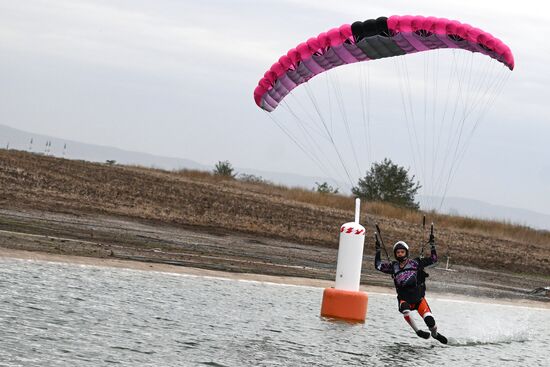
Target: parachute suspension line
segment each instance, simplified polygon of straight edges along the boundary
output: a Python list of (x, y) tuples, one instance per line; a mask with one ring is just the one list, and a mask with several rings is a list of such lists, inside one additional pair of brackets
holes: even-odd
[[(488, 62), (482, 78), (480, 80), (477, 86), (474, 100), (470, 109), (468, 113), (468, 116), (476, 110), (478, 106), (482, 105), (485, 97), (490, 88), (502, 77), (507, 74), (507, 70), (502, 68), (502, 66), (497, 62), (491, 59), (491, 62)], [(494, 79), (493, 81), (489, 81), (488, 75), (493, 74), (495, 69), (499, 69), (498, 73), (499, 77)], [(501, 76), (500, 74), (505, 74)]]
[[(372, 134), (371, 113), (371, 96), (370, 73), (370, 64), (365, 64), (367, 72), (367, 78), (365, 82), (366, 90), (366, 95), (367, 99), (366, 103), (367, 113), (367, 123), (368, 131)], [(375, 161), (374, 151), (372, 145), (372, 141), (371, 134), (369, 134), (368, 139), (368, 143), (369, 155), (371, 162)]]
[[(477, 85), (473, 82), (471, 80), (473, 65), (473, 53), (472, 55), (470, 70), (470, 79), (468, 85), (468, 90), (472, 90), (472, 93), (469, 93), (465, 102), (464, 113), (463, 119), (466, 121), (470, 116), (476, 109), (479, 103), (480, 93), (483, 89), (485, 93), (490, 91), (492, 87), (491, 83), (484, 83), (487, 79), (488, 72), (487, 71), (479, 81)], [(488, 65), (495, 65), (488, 61)], [(482, 87), (485, 85), (484, 89)]]
[[(460, 94), (463, 105), (462, 114), (462, 118), (458, 122), (458, 138), (455, 145), (454, 150), (451, 161), (451, 168), (449, 172), (451, 171), (456, 163), (460, 146), (463, 136), (464, 128), (466, 120), (466, 116), (467, 108), (469, 100), (467, 95), (464, 99), (464, 95)], [(469, 68), (467, 86), (466, 90), (470, 90), (469, 85), (471, 81), (472, 68), (473, 64), (473, 53), (471, 53), (470, 64)], [(464, 91), (464, 86), (460, 83), (465, 81), (459, 79), (459, 88)], [(464, 78), (464, 73), (466, 73), (466, 67), (462, 75)]]
[(389, 263), (391, 263), (391, 259), (386, 248), (385, 243), (383, 239), (379, 225), (376, 222), (374, 225), (375, 231), (376, 229), (375, 234), (376, 238), (379, 240), (385, 253), (387, 259)]
[[(439, 152), (440, 148), (446, 121), (447, 119), (447, 114), (449, 102), (450, 97), (453, 84), (452, 84), (456, 61), (453, 57), (452, 61), (449, 75), (447, 85), (445, 96), (445, 102), (442, 111), (442, 116), (439, 124), (439, 131), (437, 134), (437, 142), (435, 152), (435, 158), (439, 163), (440, 159), (440, 155)], [(441, 164), (439, 169), (440, 171), (444, 167), (442, 158), (441, 160)], [(434, 185), (437, 190), (438, 186), (434, 181)]]
[[(498, 76), (491, 84), (490, 82), (483, 95), (478, 99), (487, 101), (481, 105), (480, 110), (480, 114), (476, 120), (470, 132), (470, 137), (474, 133), (480, 123), (491, 108), (494, 101), (498, 98), (507, 82), (510, 77), (508, 70), (497, 64), (493, 64), (500, 69), (500, 73), (499, 71)], [(493, 90), (492, 97), (487, 98), (487, 96), (492, 93), (489, 92)]]
[(412, 122), (413, 132), (416, 144), (416, 149), (421, 160), (420, 165), (416, 167), (422, 170), (416, 173), (420, 173), (423, 178), (426, 177), (424, 169), (424, 165), (425, 157), (423, 156), (416, 126), (416, 118), (415, 120), (413, 97), (410, 79), (407, 61), (405, 57), (400, 57), (403, 64), (403, 68), (405, 77), (406, 95), (408, 97), (408, 101)]
[[(462, 99), (463, 89), (463, 80), (465, 71), (464, 70), (464, 62), (456, 62), (457, 67), (456, 71), (457, 79), (457, 90), (453, 112), (451, 120), (451, 126), (450, 133), (448, 137), (447, 145), (447, 153), (450, 153), (452, 145), (452, 139), (458, 132), (460, 124), (457, 121), (457, 114), (459, 114), (459, 109), (460, 103)], [(453, 50), (453, 58), (457, 58), (455, 50)]]
[[(433, 61), (431, 62), (429, 53), (425, 53), (424, 64), (424, 137), (423, 175), (425, 188), (424, 193), (429, 194), (429, 199), (430, 207), (434, 207), (433, 197), (439, 192), (440, 185), (435, 180), (435, 173), (437, 168), (440, 172), (438, 176), (442, 174), (452, 147), (451, 141), (453, 136), (460, 135), (465, 121), (464, 114), (467, 104), (462, 93), (464, 86), (462, 79), (465, 79), (465, 74), (471, 76), (471, 66), (469, 75), (467, 69), (459, 67), (455, 53), (453, 51), (453, 60), (445, 98), (445, 105), (443, 111), (443, 117), (438, 130), (436, 122), (439, 70), (439, 51), (434, 54)], [(444, 130), (448, 104), (452, 89), (456, 91), (452, 113), (449, 125), (450, 129), (448, 133), (444, 163), (442, 167), (438, 166), (439, 156), (439, 149), (441, 142), (441, 135)], [(428, 121), (428, 93), (430, 86), (432, 89), (432, 109), (431, 118), (432, 122), (431, 137), (431, 167), (426, 167), (428, 158), (428, 144), (427, 137), (429, 136), (427, 127)], [(452, 88), (453, 74), (457, 74), (458, 84), (458, 88)], [(460, 105), (463, 119), (458, 118), (459, 105)], [(430, 78), (430, 69), (435, 69), (431, 79)], [(456, 144), (460, 145), (460, 138)]]
[(367, 138), (368, 134), (366, 124), (366, 112), (365, 101), (364, 78), (364, 68), (361, 62), (358, 68), (359, 76), (358, 78), (359, 82), (359, 90), (360, 94), (361, 110), (362, 124), (364, 135), (364, 144), (365, 154), (368, 160), (368, 140)]
[[(324, 131), (320, 130), (316, 127), (309, 124), (301, 118), (300, 118), (298, 114), (290, 105), (286, 100), (282, 100), (280, 104), (296, 121), (301, 128), (305, 131), (306, 136), (311, 136), (313, 133), (319, 135), (320, 137), (329, 141), (329, 137), (326, 136)], [(307, 132), (309, 129), (309, 133)]]
[[(480, 123), (494, 104), (496, 100), (500, 95), (510, 76), (510, 74), (507, 69), (502, 69), (495, 83), (487, 89), (483, 96), (486, 102), (482, 106), (480, 113), (468, 135), (465, 144), (463, 144), (462, 149), (459, 153), (455, 167), (451, 167), (447, 181), (444, 190), (441, 203), (440, 204), (440, 208), (442, 207), (444, 198), (445, 198), (450, 184), (454, 178), (459, 166), (463, 159), (471, 142), (473, 135)], [(492, 94), (490, 98), (486, 98), (488, 94)], [(492, 93), (488, 92), (492, 90)]]
[(332, 102), (330, 90), (328, 75), (327, 73), (324, 73), (326, 83), (327, 95), (329, 112), (330, 124), (330, 131), (332, 135), (334, 133), (333, 124), (333, 123)]
[[(435, 140), (434, 147), (432, 147), (435, 151), (432, 155), (432, 164), (434, 168), (432, 171), (432, 192), (435, 194), (440, 194), (440, 190), (442, 178), (445, 172), (445, 167), (447, 167), (447, 161), (453, 145), (452, 140), (459, 128), (459, 124), (456, 123), (457, 112), (462, 98), (463, 83), (460, 82), (465, 73), (459, 64), (453, 49), (453, 54), (445, 96), (445, 102), (442, 111), (441, 123), (438, 124), (440, 128), (434, 128), (434, 135), (433, 140)], [(444, 154), (439, 154), (444, 130), (447, 131), (447, 135)], [(454, 99), (454, 106), (450, 109), (448, 108), (451, 95)], [(448, 119), (448, 110), (453, 110), (450, 119)], [(439, 171), (435, 180), (435, 169)], [(454, 86), (455, 78), (457, 81), (458, 87)]]
[[(496, 66), (500, 68), (496, 78), (491, 82), (487, 82), (484, 89), (480, 83), (479, 92), (482, 88), (484, 93), (480, 96), (476, 95), (475, 101), (482, 101), (478, 116), (475, 122), (473, 123), (471, 128), (465, 139), (464, 144), (460, 147), (460, 151), (456, 155), (456, 162), (454, 162), (449, 173), (449, 177), (446, 184), (444, 193), (446, 193), (450, 182), (451, 182), (461, 162), (464, 157), (469, 146), (474, 133), (481, 120), (484, 118), (489, 109), (500, 94), (509, 76), (509, 73), (499, 65)], [(478, 103), (471, 103), (472, 107), (468, 112), (468, 116), (473, 113), (480, 104)], [(493, 61), (492, 65), (494, 70), (495, 63)], [(487, 80), (487, 78), (483, 78), (482, 82)], [(489, 93), (492, 97), (487, 98)]]
[[(375, 160), (372, 156), (372, 150), (370, 142), (370, 105), (369, 100), (370, 96), (369, 94), (370, 92), (368, 88), (370, 83), (370, 78), (368, 66), (368, 63), (360, 63), (358, 70), (359, 70), (359, 82), (360, 96), (362, 111), (362, 118), (364, 135), (365, 153), (367, 158), (367, 162), (373, 162)], [(365, 64), (367, 64), (367, 74), (365, 77)]]
[(342, 120), (344, 124), (348, 139), (348, 143), (352, 151), (358, 173), (358, 177), (361, 177), (361, 169), (353, 140), (353, 139), (349, 122), (345, 108), (344, 100), (340, 81), (337, 70), (332, 73), (335, 78), (328, 78), (332, 83), (336, 98), (335, 98), (341, 113)]
[(437, 76), (434, 71), (437, 60), (435, 50), (433, 51), (424, 53), (424, 67), (423, 71), (424, 77), (424, 115), (423, 132), (424, 140), (423, 144), (424, 152), (423, 170), (425, 175), (423, 178), (424, 182), (423, 193), (429, 197), (430, 202), (435, 190), (433, 176), (434, 169), (433, 164), (435, 160), (434, 153), (435, 119), (436, 96), (434, 93), (437, 80)]
[(455, 80), (455, 74), (456, 76), (456, 86), (453, 86), (457, 93), (453, 95), (454, 103), (451, 116), (448, 125), (448, 129), (442, 164), (442, 168), (439, 173), (436, 186), (438, 187), (437, 192), (441, 194), (441, 188), (443, 185), (445, 173), (449, 170), (445, 168), (449, 166), (450, 155), (452, 151), (453, 144), (453, 140), (457, 135), (460, 128), (460, 120), (457, 118), (459, 106), (461, 105), (462, 95), (464, 87), (463, 79), (465, 73), (465, 69), (463, 60), (460, 56), (461, 54), (457, 57), (455, 50), (453, 50), (453, 73), (450, 79)]
[(424, 65), (423, 70), (423, 75), (424, 83), (423, 87), (424, 91), (423, 96), (424, 107), (423, 120), (423, 166), (424, 177), (423, 178), (424, 182), (422, 188), (424, 195), (429, 195), (431, 187), (430, 188), (431, 182), (427, 178), (426, 174), (427, 158), (427, 119), (428, 107), (427, 102), (428, 96), (428, 92), (429, 76), (427, 71), (429, 63), (429, 52), (425, 52), (423, 56)]
[(428, 201), (428, 208), (433, 208), (435, 203), (433, 198), (436, 194), (435, 190), (436, 190), (434, 179), (436, 164), (437, 157), (435, 153), (435, 143), (436, 129), (437, 103), (439, 74), (440, 53), (438, 48), (433, 52), (434, 60), (434, 67), (435, 71), (434, 78), (434, 86), (432, 90), (432, 104), (433, 108), (432, 115), (432, 127), (431, 132), (432, 142), (431, 146), (432, 154), (431, 153), (432, 158), (431, 177), (430, 181), (432, 184), (432, 192)]
[[(470, 132), (468, 139), (468, 146), (470, 140), (477, 128), (493, 105), (496, 100), (500, 95), (510, 77), (510, 73), (506, 69), (502, 68), (497, 83), (494, 83), (494, 87), (492, 97), (488, 99), (486, 98), (488, 93), (486, 92), (482, 97), (488, 101), (482, 106), (480, 114), (476, 120)], [(465, 155), (467, 148), (468, 147), (464, 147), (461, 155)], [(499, 64), (497, 67), (501, 67)]]
[(301, 144), (297, 141), (293, 135), (280, 123), (276, 120), (274, 116), (270, 112), (264, 111), (268, 116), (283, 132), (287, 137), (291, 139), (296, 146), (312, 161), (317, 165), (320, 170), (336, 184), (338, 183), (331, 174), (327, 170), (320, 159), (309, 151)]
[[(288, 136), (294, 143), (306, 156), (317, 164), (323, 166), (321, 161), (313, 152), (298, 141), (288, 128), (287, 128), (281, 123), (277, 120), (273, 114), (266, 111), (269, 118)], [(324, 172), (324, 166), (323, 169)]]
[[(481, 107), (477, 119), (470, 130), (465, 143), (463, 145), (461, 150), (458, 155), (456, 164), (450, 170), (446, 185), (445, 185), (443, 198), (445, 197), (450, 183), (454, 177), (459, 166), (465, 155), (475, 131), (482, 120), (485, 116), (496, 99), (501, 93), (510, 75), (508, 71), (504, 69), (500, 69), (497, 77), (488, 86), (485, 90), (485, 92), (481, 98), (484, 102)], [(491, 97), (487, 98), (488, 94)], [(443, 202), (439, 205), (442, 206)]]
[[(324, 137), (328, 141), (330, 141), (330, 135), (326, 133), (326, 130), (322, 129), (319, 125), (316, 118), (312, 115), (306, 107), (301, 103), (300, 98), (291, 91), (291, 92), (288, 94), (294, 98), (288, 99), (295, 101), (300, 108), (311, 123), (311, 130), (319, 134)], [(282, 103), (287, 109), (296, 119), (305, 123), (304, 119), (300, 119), (298, 113), (293, 110), (287, 100), (283, 99)]]
[(399, 63), (398, 58), (394, 58), (395, 63), (398, 76), (399, 87), (404, 114), (407, 131), (409, 143), (411, 149), (413, 164), (416, 173), (418, 172), (417, 168), (416, 157), (416, 152), (414, 148), (414, 145), (411, 132), (411, 124), (414, 124), (414, 122), (410, 121), (409, 110), (408, 106), (406, 102), (405, 94), (401, 69)]
[[(467, 89), (466, 87), (467, 92), (472, 90), (471, 85), (472, 84), (473, 64), (474, 53), (469, 53), (470, 59), (468, 70), (468, 71), (464, 70), (464, 73), (468, 75), (468, 79), (466, 83)], [(470, 104), (469, 103), (472, 95), (471, 93), (467, 93), (464, 99), (462, 100), (463, 104), (463, 117), (468, 109), (468, 106), (472, 105)]]
[(351, 187), (354, 186), (349, 172), (346, 166), (342, 156), (336, 144), (332, 135), (331, 135), (325, 120), (323, 117), (316, 100), (315, 97), (309, 87), (308, 83), (304, 83), (305, 89), (314, 107), (319, 118), (322, 123), (324, 128), (337, 155), (341, 165), (347, 177)]
[(334, 176), (324, 163), (324, 162), (328, 162), (333, 171), (337, 172), (330, 160), (323, 160), (318, 157), (312, 150), (308, 150), (304, 145), (299, 142), (296, 138), (282, 123), (277, 120), (273, 114), (266, 111), (269, 117), (281, 130), (286, 135), (287, 135), (294, 144), (320, 169), (322, 173), (332, 181), (335, 186), (338, 186), (338, 181), (334, 177)]
[[(322, 133), (317, 131), (310, 126), (298, 116), (298, 115), (287, 102), (286, 100), (283, 100), (281, 104), (282, 108), (286, 109), (290, 115), (294, 118), (298, 127), (304, 138), (302, 146), (316, 159), (317, 165), (323, 165), (321, 166), (326, 167), (322, 162), (330, 162), (330, 160), (327, 160), (324, 151), (317, 142), (313, 133), (318, 134), (324, 139), (329, 140)], [(315, 153), (316, 150), (320, 152), (324, 157), (326, 159), (320, 159)], [(286, 129), (289, 133), (290, 133), (290, 129)], [(274, 118), (272, 113), (270, 116)], [(283, 125), (280, 122), (279, 125)], [(300, 139), (294, 139), (298, 141)], [(330, 174), (329, 177), (333, 177)], [(326, 168), (323, 170), (326, 171)]]
[[(315, 140), (313, 135), (307, 131), (305, 123), (300, 118), (297, 114), (284, 99), (281, 104), (294, 118), (296, 120), (296, 124), (300, 129), (304, 138), (305, 142), (309, 143), (309, 147), (305, 147), (316, 160), (318, 166), (320, 165), (324, 167), (323, 171), (326, 175), (328, 171), (323, 163), (323, 162), (327, 162), (334, 173), (338, 171), (333, 165), (331, 160), (326, 156), (326, 152), (319, 143)], [(323, 159), (319, 158), (315, 153), (317, 150), (323, 157)], [(321, 137), (329, 141), (322, 133)], [(333, 178), (332, 174), (328, 174), (328, 177), (332, 178), (336, 182)], [(269, 115), (273, 117), (272, 113)]]
[[(464, 65), (460, 66), (461, 63), (457, 59), (455, 50), (452, 50), (453, 54), (453, 69), (454, 73), (451, 74), (451, 79), (455, 79), (452, 74), (456, 74), (457, 84), (456, 89), (456, 93), (454, 96), (454, 103), (453, 110), (449, 124), (449, 128), (444, 151), (444, 154), (442, 167), (448, 167), (451, 151), (454, 146), (453, 139), (458, 133), (460, 128), (460, 120), (457, 122), (457, 112), (462, 98), (463, 90)], [(438, 187), (438, 192), (442, 186), (446, 170), (441, 169), (436, 182), (436, 186)]]
[[(439, 210), (442, 207), (445, 197), (443, 186), (444, 187), (448, 186), (443, 178), (446, 172), (450, 173), (456, 164), (458, 150), (459, 150), (462, 139), (464, 128), (468, 114), (469, 98), (471, 95), (464, 97), (463, 92), (465, 90), (471, 90), (465, 85), (469, 83), (470, 85), (473, 65), (473, 52), (471, 55), (469, 69), (466, 65), (467, 54), (463, 59), (465, 61), (461, 64), (457, 59), (456, 54), (453, 49), (453, 63), (456, 67), (457, 83), (457, 91), (455, 103), (462, 102), (462, 117), (455, 120), (457, 115), (458, 105), (455, 104), (451, 121), (444, 158), (444, 167), (450, 165), (451, 168), (447, 170), (441, 170), (438, 179), (438, 192), (442, 192), (442, 199), (439, 206)], [(468, 76), (468, 81), (466, 84), (464, 79), (467, 74)], [(458, 136), (455, 140), (456, 144), (452, 140)], [(454, 146), (454, 154), (451, 153)], [(451, 157), (449, 163), (449, 157)]]
[(367, 78), (365, 81), (365, 85), (367, 100), (367, 127), (370, 133), (368, 137), (369, 139), (368, 143), (369, 145), (369, 156), (372, 162), (374, 162), (375, 158), (374, 154), (374, 150), (372, 146), (372, 140), (371, 136), (372, 132), (372, 122), (370, 110), (371, 110), (371, 97), (370, 74), (370, 64), (363, 64), (367, 70)]
[[(449, 102), (451, 98), (451, 91), (457, 89), (453, 87), (453, 78), (456, 59), (453, 58), (451, 62), (450, 69), (447, 80), (440, 93), (444, 99), (444, 103), (441, 109), (440, 115), (434, 115), (434, 119), (437, 119), (439, 123), (436, 123), (433, 131), (435, 143), (434, 144), (434, 152), (432, 155), (433, 159), (432, 163), (434, 167), (432, 174), (432, 186), (435, 195), (439, 194), (438, 187), (436, 178), (439, 174), (435, 172), (440, 172), (443, 168), (442, 155), (440, 151), (442, 145), (443, 135), (447, 121)], [(447, 73), (440, 73), (438, 68), (438, 73), (437, 78), (441, 75), (443, 78), (447, 76)], [(435, 202), (430, 206), (433, 210), (435, 206)], [(434, 96), (434, 105), (436, 102), (436, 96)], [(439, 56), (439, 49), (438, 51), (437, 50)], [(440, 63), (438, 62), (438, 67)]]
[[(463, 104), (462, 113), (462, 118), (459, 122), (459, 134), (457, 142), (455, 149), (455, 152), (453, 156), (452, 164), (453, 166), (456, 160), (459, 147), (462, 140), (464, 129), (467, 117), (468, 106), (471, 106), (470, 101), (472, 93), (466, 93), (466, 96), (462, 100)], [(468, 80), (466, 84), (467, 85), (466, 89), (462, 88), (464, 90), (469, 91), (471, 90), (473, 62), (473, 53), (470, 53), (470, 59), (468, 75)], [(466, 68), (463, 72), (466, 73)]]
[[(457, 57), (456, 53), (453, 49), (453, 58), (450, 71), (447, 92), (445, 99), (445, 104), (442, 121), (435, 146), (435, 152), (432, 156), (432, 165), (440, 171), (435, 181), (435, 168), (432, 171), (432, 178), (434, 197), (442, 194), (443, 178), (449, 165), (449, 158), (451, 155), (451, 168), (455, 163), (457, 150), (460, 146), (468, 114), (469, 101), (473, 95), (466, 92), (471, 90), (473, 69), (473, 53), (461, 53), (464, 57)], [(439, 165), (440, 156), (439, 152), (442, 134), (446, 126), (448, 126), (447, 139), (441, 165)], [(455, 90), (453, 111), (449, 122), (446, 123), (448, 101), (451, 95), (451, 90)], [(452, 88), (454, 79), (456, 74), (456, 80), (457, 86)], [(454, 148), (455, 154), (451, 154)], [(435, 201), (432, 205), (435, 209)]]
[[(309, 84), (305, 84), (304, 89), (310, 100), (311, 104), (314, 108), (318, 117), (319, 122), (320, 121), (328, 140), (337, 154), (340, 164), (344, 171), (345, 176), (343, 181), (349, 181), (351, 185), (351, 180), (348, 169), (343, 160), (343, 157), (336, 145), (333, 135), (328, 127), (326, 121), (320, 108), (314, 93), (310, 88)], [(328, 158), (327, 161), (332, 162)], [(341, 177), (341, 174), (337, 175)], [(331, 165), (333, 168), (335, 167)], [(337, 169), (334, 170), (338, 171)]]

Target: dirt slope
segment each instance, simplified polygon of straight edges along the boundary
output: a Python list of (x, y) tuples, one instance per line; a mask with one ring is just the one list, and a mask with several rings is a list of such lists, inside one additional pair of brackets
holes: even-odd
[[(0, 150), (0, 208), (7, 210), (35, 211), (49, 213), (64, 213), (74, 215), (95, 215), (117, 217), (125, 219), (219, 234), (238, 233), (255, 236), (259, 239), (278, 239), (321, 248), (337, 248), (338, 227), (353, 218), (352, 211), (304, 203), (286, 198), (261, 185), (229, 180), (205, 180), (180, 173), (135, 167), (116, 166), (42, 156), (24, 152)], [(436, 227), (439, 253), (443, 263), (449, 255), (452, 264), (477, 267), (483, 269), (550, 276), (550, 241), (534, 243), (479, 233)], [(369, 216), (369, 225), (378, 221), (388, 244), (402, 238), (413, 245), (413, 251), (417, 251), (422, 234), (419, 226), (397, 219)], [(9, 223), (7, 218), (0, 226), (5, 230), (26, 231), (24, 224)], [(370, 227), (366, 251), (370, 251), (372, 231)]]

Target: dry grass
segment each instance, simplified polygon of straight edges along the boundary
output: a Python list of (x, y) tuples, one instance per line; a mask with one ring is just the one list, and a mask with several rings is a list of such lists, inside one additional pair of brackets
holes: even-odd
[[(109, 165), (41, 156), (23, 152), (0, 150), (0, 207), (80, 214), (120, 216), (159, 223), (225, 232), (242, 232), (264, 237), (278, 238), (318, 246), (337, 247), (338, 226), (353, 219), (354, 200), (349, 196), (317, 193), (306, 189), (286, 187), (267, 183), (247, 182), (216, 176), (209, 172), (184, 170), (175, 172), (134, 166)], [(443, 257), (452, 256), (453, 262), (463, 264), (522, 272), (528, 271), (550, 274), (550, 233), (493, 221), (486, 221), (428, 213), (428, 220), (436, 222), (438, 243)], [(369, 214), (369, 221), (380, 223), (387, 243), (401, 239), (411, 242), (416, 251), (425, 235), (420, 229), (421, 213), (379, 203), (367, 203), (365, 212)], [(367, 242), (366, 252), (371, 253), (373, 244)]]
[[(447, 215), (430, 212), (417, 211), (398, 207), (390, 204), (378, 202), (370, 202), (365, 204), (367, 213), (380, 217), (396, 219), (407, 222), (413, 225), (419, 225), (424, 214), (432, 222), (437, 223), (437, 226), (506, 239), (542, 244), (550, 244), (550, 231), (538, 230), (525, 226), (497, 220), (486, 220), (468, 217)], [(182, 170), (177, 173), (191, 179), (205, 182), (216, 183), (224, 181), (231, 185), (273, 196), (277, 196), (288, 200), (347, 211), (353, 210), (354, 204), (352, 197), (339, 194), (323, 194), (302, 188), (290, 188), (285, 186), (268, 183), (249, 183), (221, 178), (207, 171), (189, 170)]]
[(414, 224), (420, 224), (422, 215), (425, 214), (429, 220), (435, 222), (438, 226), (443, 227), (506, 239), (542, 244), (550, 244), (550, 231), (540, 230), (536, 230), (526, 226), (510, 223), (505, 221), (491, 220), (485, 220), (469, 217), (448, 215), (431, 212), (425, 213), (399, 208), (383, 203), (368, 203), (369, 211), (376, 215), (398, 219)]

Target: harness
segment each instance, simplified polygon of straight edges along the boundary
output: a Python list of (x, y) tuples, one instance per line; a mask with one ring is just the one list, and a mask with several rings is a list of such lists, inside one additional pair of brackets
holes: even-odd
[(398, 284), (396, 278), (399, 274), (408, 271), (412, 271), (416, 272), (416, 283), (415, 287), (420, 287), (422, 293), (424, 293), (426, 289), (425, 280), (430, 275), (424, 271), (424, 267), (413, 267), (410, 260), (409, 260), (405, 266), (402, 269), (397, 261), (393, 265), (393, 270), (392, 279), (393, 277), (395, 287), (400, 289), (409, 287), (403, 287)]

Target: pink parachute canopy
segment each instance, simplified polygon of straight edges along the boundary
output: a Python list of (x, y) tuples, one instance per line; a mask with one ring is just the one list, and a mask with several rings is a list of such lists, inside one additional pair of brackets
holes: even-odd
[(391, 16), (343, 25), (313, 37), (293, 48), (275, 62), (260, 80), (254, 92), (254, 98), (257, 105), (268, 112), (272, 112), (290, 91), (316, 75), (341, 65), (376, 59), (403, 55), (418, 52), (444, 48), (462, 49), (484, 54), (506, 65), (512, 71), (514, 67), (514, 58), (509, 47), (497, 38), (482, 30), (460, 22), (443, 18), (416, 16)]

